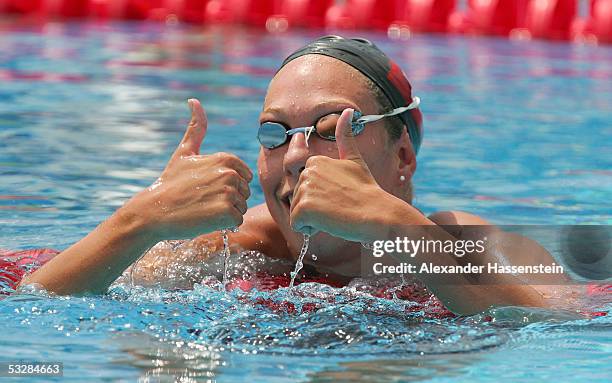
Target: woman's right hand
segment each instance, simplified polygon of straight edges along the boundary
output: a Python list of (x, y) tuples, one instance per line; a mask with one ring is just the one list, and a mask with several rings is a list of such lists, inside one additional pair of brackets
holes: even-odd
[(226, 153), (218, 153), (207, 155), (199, 155), (200, 147), (207, 131), (207, 118), (199, 101), (191, 98), (188, 102), (192, 113), (191, 119), (184, 136), (161, 175), (151, 186), (134, 196), (120, 210), (132, 216), (142, 219), (147, 232), (158, 240), (190, 238), (217, 230), (238, 226), (242, 223), (247, 207), (246, 201), (250, 195), (248, 183), (252, 180), (253, 176), (247, 165), (235, 155)]

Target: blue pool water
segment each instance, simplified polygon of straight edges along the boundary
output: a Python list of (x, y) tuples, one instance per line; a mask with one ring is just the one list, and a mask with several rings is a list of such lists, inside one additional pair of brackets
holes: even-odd
[[(409, 314), (412, 302), (380, 299), (351, 287), (341, 289), (315, 284), (300, 284), (295, 295), (281, 289), (275, 292), (225, 293), (204, 285), (188, 291), (115, 285), (107, 296), (95, 297), (50, 297), (22, 294), (0, 300), (0, 361), (20, 359), (64, 361), (66, 378), (75, 381), (240, 381), (269, 382), (420, 381), (443, 382), (547, 381), (608, 382), (612, 373), (612, 321), (609, 316), (587, 319), (565, 312), (503, 308), (469, 318), (431, 319), (418, 312)], [(181, 136), (189, 116), (185, 99), (200, 97), (211, 121), (203, 152), (235, 152), (254, 169), (258, 148), (254, 133), (267, 84), (284, 55), (321, 33), (299, 32), (278, 36), (237, 29), (168, 28), (150, 24), (49, 24), (43, 27), (19, 26), (0, 21), (0, 249), (47, 247), (62, 250), (86, 234), (133, 194), (155, 181)], [(499, 224), (612, 224), (612, 48), (538, 42), (513, 42), (500, 39), (418, 35), (408, 41), (390, 41), (383, 35), (365, 34), (398, 61), (408, 75), (425, 114), (425, 135), (415, 179), (415, 205), (426, 212), (451, 209), (471, 211)], [(297, 313), (252, 303), (260, 300), (295, 303)], [(249, 206), (264, 202), (260, 188), (255, 180)], [(300, 312), (307, 303), (321, 306), (316, 312)], [(610, 303), (600, 302), (598, 309), (609, 312)]]

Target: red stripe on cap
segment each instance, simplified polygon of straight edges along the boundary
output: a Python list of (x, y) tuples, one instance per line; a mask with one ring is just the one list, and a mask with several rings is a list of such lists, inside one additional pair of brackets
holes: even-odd
[(406, 106), (412, 102), (411, 86), (402, 70), (393, 60), (389, 60), (390, 65), (390, 69), (387, 75), (388, 80), (396, 87), (406, 101)]
[[(413, 98), (412, 100), (411, 86), (406, 76), (402, 70), (393, 60), (389, 59), (390, 69), (387, 74), (387, 78), (391, 83), (400, 93), (404, 99), (405, 104), (400, 106), (412, 104)], [(414, 137), (410, 134), (413, 141), (413, 146), (416, 152), (417, 152), (421, 142), (423, 133), (422, 129), (423, 117), (419, 108), (414, 108), (410, 113), (416, 125), (418, 137)]]

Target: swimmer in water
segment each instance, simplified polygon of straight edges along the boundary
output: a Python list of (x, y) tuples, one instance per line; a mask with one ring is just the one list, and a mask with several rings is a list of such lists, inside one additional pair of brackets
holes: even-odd
[[(490, 225), (484, 218), (460, 211), (445, 211), (426, 216), (412, 205), (413, 191), (411, 180), (417, 165), (416, 157), (422, 140), (422, 120), (418, 99), (401, 69), (373, 44), (366, 40), (327, 36), (314, 41), (289, 56), (269, 84), (256, 135), (261, 145), (257, 168), (266, 203), (246, 210), (253, 173), (241, 159), (229, 153), (200, 154), (200, 147), (206, 135), (207, 117), (198, 100), (189, 100), (192, 116), (183, 138), (158, 180), (132, 198), (88, 235), (55, 257), (24, 280), (23, 284), (37, 283), (58, 294), (101, 293), (144, 253), (161, 240), (190, 239), (192, 247), (220, 242), (219, 230), (239, 226), (239, 232), (230, 234), (231, 244), (243, 250), (255, 250), (274, 258), (295, 261), (302, 246), (304, 232), (312, 233), (309, 253), (316, 254), (316, 263), (308, 257), (303, 261), (334, 283), (360, 276), (362, 244), (399, 237), (462, 240), (463, 226)], [(441, 277), (432, 274), (419, 276), (420, 281), (450, 310), (458, 314), (472, 314), (497, 305), (550, 307), (545, 286), (522, 283), (480, 283), (458, 273)], [(549, 254), (533, 241), (522, 241), (518, 251), (498, 240), (501, 245), (478, 261), (484, 264), (492, 260), (505, 264), (522, 264), (520, 256), (542, 257), (542, 263), (552, 263)], [(417, 266), (425, 262), (440, 266), (460, 266), (463, 261), (451, 255), (429, 256), (419, 254), (408, 260)], [(145, 269), (162, 268), (177, 256), (170, 250), (154, 253), (155, 262), (148, 262), (149, 253), (144, 257)], [(368, 117), (360, 123), (359, 116), (394, 115), (382, 118)], [(194, 257), (184, 262), (206, 262), (200, 257)], [(562, 274), (554, 284), (562, 285), (566, 277)]]

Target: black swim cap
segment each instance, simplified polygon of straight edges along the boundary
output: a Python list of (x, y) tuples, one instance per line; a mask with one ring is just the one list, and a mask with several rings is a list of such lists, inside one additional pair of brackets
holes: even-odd
[[(382, 91), (389, 100), (394, 108), (403, 107), (412, 103), (411, 86), (403, 72), (396, 63), (370, 41), (360, 38), (346, 39), (339, 36), (324, 36), (297, 50), (285, 59), (279, 70), (295, 58), (310, 54), (317, 54), (332, 57), (342, 61), (356, 69), (373, 81)], [(418, 151), (422, 140), (422, 115), (419, 109), (415, 108), (398, 115), (407, 127), (409, 136), (416, 155)]]

